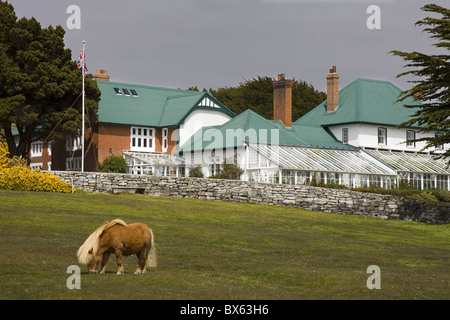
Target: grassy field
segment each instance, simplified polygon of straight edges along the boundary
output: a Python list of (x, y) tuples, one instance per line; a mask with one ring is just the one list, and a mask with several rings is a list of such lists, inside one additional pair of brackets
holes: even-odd
[[(293, 208), (134, 195), (86, 194), (65, 194), (0, 191), (0, 280), (2, 285), (0, 299), (205, 299), (409, 299), (450, 299), (450, 225), (428, 225), (415, 222), (389, 221), (374, 218), (316, 213)], [(69, 290), (66, 285), (68, 266), (77, 264), (76, 251), (95, 228), (114, 218), (121, 218), (128, 223), (143, 222), (151, 227), (155, 235), (159, 266), (143, 275), (133, 275), (138, 260), (134, 257), (125, 258), (125, 275), (116, 275), (117, 267), (113, 256), (108, 262), (106, 275), (88, 275), (86, 266), (81, 266), (81, 290)], [(366, 284), (369, 275), (366, 271), (371, 264), (381, 268), (381, 289), (368, 290)]]

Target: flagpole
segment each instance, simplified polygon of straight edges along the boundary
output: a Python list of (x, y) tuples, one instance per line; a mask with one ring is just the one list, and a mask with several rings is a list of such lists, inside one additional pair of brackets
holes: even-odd
[(82, 48), (83, 56), (83, 60), (81, 65), (82, 67), (82, 140), (82, 151), (81, 168), (81, 172), (84, 172), (85, 148), (85, 96), (85, 45), (86, 41), (83, 41), (83, 50)]

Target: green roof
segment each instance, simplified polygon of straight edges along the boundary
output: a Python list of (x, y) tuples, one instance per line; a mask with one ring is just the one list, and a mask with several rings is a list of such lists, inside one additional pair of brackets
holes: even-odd
[(255, 143), (281, 145), (304, 146), (345, 149), (354, 149), (354, 147), (343, 144), (335, 139), (322, 127), (314, 127), (294, 125), (290, 128), (285, 127), (280, 121), (268, 120), (254, 112), (250, 110), (246, 110), (239, 115), (225, 123), (219, 126), (205, 127), (196, 132), (180, 149), (180, 153), (199, 150), (229, 148), (242, 146), (246, 143)]
[[(115, 82), (101, 81), (97, 81), (98, 86), (101, 91), (101, 99), (98, 112), (99, 122), (128, 125), (159, 127), (177, 126), (183, 123), (186, 117), (193, 111), (197, 109), (206, 109), (219, 111), (234, 117), (234, 114), (213, 97), (210, 93), (204, 92), (165, 88)], [(202, 103), (206, 98), (212, 104), (209, 106)], [(120, 94), (116, 93), (115, 88), (120, 89)], [(129, 90), (126, 95), (124, 89)], [(134, 91), (137, 95), (133, 94)]]
[(421, 103), (410, 97), (406, 98), (403, 102), (396, 102), (402, 90), (388, 81), (375, 80), (359, 78), (339, 91), (339, 104), (337, 110), (330, 112), (326, 112), (326, 101), (323, 102), (295, 122), (298, 125), (328, 126), (351, 123), (367, 123), (394, 126), (398, 125), (410, 119), (417, 110), (416, 108), (406, 108), (405, 105), (416, 105), (420, 107)]

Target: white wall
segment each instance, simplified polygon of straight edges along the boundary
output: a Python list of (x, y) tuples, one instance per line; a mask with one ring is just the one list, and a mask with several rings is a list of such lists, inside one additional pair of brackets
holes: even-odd
[(209, 110), (199, 109), (194, 111), (185, 119), (184, 123), (180, 126), (179, 135), (179, 145), (181, 146), (196, 132), (203, 127), (210, 126), (221, 125), (231, 119), (230, 116), (222, 112), (215, 110)]
[(202, 170), (204, 177), (209, 177), (213, 175), (213, 173), (211, 170), (211, 165), (214, 163), (218, 165), (224, 164), (223, 163), (226, 158), (227, 163), (233, 163), (235, 158), (235, 154), (237, 154), (236, 158), (238, 166), (242, 169), (246, 169), (247, 165), (246, 163), (247, 157), (246, 151), (245, 147), (239, 147), (235, 150), (234, 148), (213, 151), (209, 150), (201, 151), (197, 151), (193, 153), (187, 153), (183, 155), (186, 165), (186, 175), (190, 174), (189, 173), (189, 167), (202, 166)]
[[(342, 141), (342, 128), (348, 128), (348, 144), (352, 146), (391, 150), (406, 151), (420, 152), (425, 145), (425, 142), (416, 142), (415, 147), (407, 146), (405, 142), (406, 140), (406, 131), (411, 129), (390, 127), (389, 126), (366, 124), (350, 124), (346, 125), (341, 125), (330, 127), (330, 130), (339, 141)], [(382, 127), (387, 129), (387, 145), (378, 144), (378, 127)], [(419, 132), (419, 130), (414, 130), (416, 133), (416, 139), (424, 137), (435, 137), (435, 132), (426, 133), (426, 134)], [(425, 151), (442, 152), (441, 150), (435, 150), (435, 147)], [(448, 149), (450, 145), (444, 145), (444, 149)]]

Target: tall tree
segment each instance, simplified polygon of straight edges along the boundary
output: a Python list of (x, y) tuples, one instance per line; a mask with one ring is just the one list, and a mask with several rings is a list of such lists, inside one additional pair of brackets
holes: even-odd
[[(445, 53), (445, 50), (450, 50), (450, 9), (445, 8), (434, 4), (427, 4), (421, 8), (423, 11), (435, 13), (439, 15), (438, 17), (427, 17), (417, 22), (416, 25), (425, 26), (424, 31), (430, 33), (432, 38), (438, 39), (434, 46), (444, 50), (443, 54), (436, 54), (430, 55), (418, 52), (404, 52), (396, 50), (391, 51), (391, 53), (402, 58), (409, 63), (404, 66), (412, 69), (399, 74), (397, 77), (408, 75), (414, 75), (419, 79), (408, 81), (415, 85), (402, 93), (398, 101), (402, 101), (407, 97), (414, 97), (419, 98), (422, 103), (418, 110), (409, 121), (402, 123), (401, 126), (421, 125), (423, 132), (427, 133), (437, 130), (443, 132), (443, 135), (439, 135), (421, 138), (415, 141), (425, 141), (428, 148), (450, 142), (450, 55)], [(441, 159), (450, 157), (450, 149), (441, 155)], [(406, 107), (413, 108), (418, 106), (411, 106), (407, 105)]]
[[(219, 88), (216, 90), (210, 89), (209, 91), (223, 104), (236, 114), (239, 114), (247, 109), (251, 109), (267, 119), (273, 119), (273, 78), (265, 76), (258, 76), (255, 78), (242, 82), (236, 87), (231, 87)], [(293, 108), (292, 112), (293, 120), (296, 120), (326, 99), (326, 94), (315, 90), (313, 86), (303, 81), (299, 81), (294, 79), (293, 93)]]
[[(81, 98), (82, 84), (82, 76), (76, 62), (71, 59), (72, 54), (70, 49), (65, 49), (64, 40), (65, 31), (61, 26), (42, 28), (39, 22), (34, 18), (29, 19), (25, 18), (18, 19), (11, 4), (6, 1), (0, 1), (0, 124), (1, 132), (8, 145), (10, 156), (17, 156), (28, 159), (32, 141), (41, 140), (51, 141), (53, 137), (59, 137), (64, 134), (73, 134), (80, 133), (82, 114)], [(96, 122), (100, 92), (91, 74), (86, 79), (86, 108), (88, 125)], [(16, 146), (16, 138), (19, 138)]]

